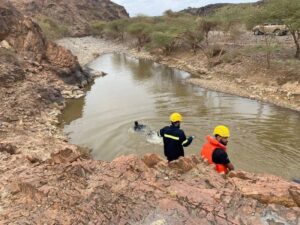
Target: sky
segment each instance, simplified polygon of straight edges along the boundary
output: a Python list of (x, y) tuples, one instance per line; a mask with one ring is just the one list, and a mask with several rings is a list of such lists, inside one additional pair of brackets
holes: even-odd
[(130, 15), (131, 17), (140, 14), (151, 16), (155, 16), (162, 15), (163, 12), (169, 9), (174, 10), (172, 11), (177, 11), (190, 7), (201, 7), (209, 4), (220, 3), (239, 3), (252, 2), (256, 2), (256, 0), (111, 0), (114, 2), (125, 7), (125, 8)]

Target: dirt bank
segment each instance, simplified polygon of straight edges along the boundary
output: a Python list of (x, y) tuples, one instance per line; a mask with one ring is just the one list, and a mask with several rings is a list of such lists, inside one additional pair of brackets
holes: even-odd
[(91, 37), (86, 37), (82, 38), (66, 38), (58, 41), (57, 43), (71, 50), (78, 58), (82, 66), (99, 55), (111, 52), (116, 52), (125, 53), (138, 58), (145, 58), (153, 60), (159, 63), (168, 65), (172, 67), (184, 70), (192, 74), (193, 78), (188, 80), (188, 82), (213, 90), (232, 94), (274, 104), (283, 107), (295, 110), (300, 111), (300, 83), (298, 74), (276, 67), (273, 69), (267, 69), (261, 64), (255, 63), (247, 58), (242, 56), (228, 63), (222, 63), (210, 68), (207, 65), (207, 59), (203, 54), (199, 53), (195, 55), (190, 52), (179, 52), (175, 53), (170, 56), (162, 56), (152, 55), (146, 51), (139, 52), (128, 44), (123, 44)]

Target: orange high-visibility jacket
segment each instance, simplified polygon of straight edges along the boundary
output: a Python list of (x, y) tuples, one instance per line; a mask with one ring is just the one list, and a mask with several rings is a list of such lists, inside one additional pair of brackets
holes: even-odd
[[(207, 141), (203, 146), (200, 152), (201, 157), (207, 159), (209, 164), (213, 164), (212, 158), (213, 152), (217, 149), (223, 149), (226, 153), (226, 149), (227, 150), (225, 146), (217, 141), (217, 140), (210, 136), (207, 136)], [(227, 173), (228, 171), (226, 165), (220, 164), (215, 164), (216, 166), (215, 168), (218, 173)]]

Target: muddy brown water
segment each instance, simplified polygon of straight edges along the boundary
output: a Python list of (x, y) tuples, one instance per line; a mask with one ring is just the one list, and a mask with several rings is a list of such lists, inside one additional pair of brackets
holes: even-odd
[[(185, 149), (185, 154), (198, 154), (207, 134), (211, 134), (214, 127), (219, 124), (224, 124), (230, 127), (231, 133), (229, 145), (229, 155), (236, 168), (252, 172), (265, 172), (281, 176), (289, 179), (300, 178), (300, 113), (271, 105), (227, 94), (207, 90), (200, 87), (185, 83), (185, 79), (189, 78), (190, 74), (151, 61), (135, 59), (122, 54), (105, 54), (89, 64), (89, 67), (96, 70), (105, 71), (108, 75), (96, 79), (94, 84), (89, 88), (85, 97), (77, 100), (73, 100), (68, 103), (61, 120), (62, 124), (72, 143), (91, 148), (94, 159), (111, 160), (118, 156), (134, 153), (140, 155), (151, 152), (163, 154), (162, 140), (154, 134), (149, 135), (149, 131), (157, 131), (164, 126), (169, 124), (168, 120), (169, 114), (175, 111), (183, 114), (184, 118), (182, 128), (187, 135), (196, 135), (195, 140), (190, 147)], [(135, 120), (147, 125), (147, 132), (135, 133), (132, 128)]]

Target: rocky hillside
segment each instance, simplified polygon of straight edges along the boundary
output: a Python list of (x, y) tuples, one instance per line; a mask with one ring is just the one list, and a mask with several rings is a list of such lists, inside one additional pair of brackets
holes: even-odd
[(10, 0), (16, 8), (26, 15), (33, 17), (37, 20), (41, 20), (47, 22), (51, 25), (53, 22), (58, 24), (63, 25), (69, 29), (70, 34), (74, 36), (79, 36), (86, 35), (89, 31), (89, 22), (96, 20), (102, 20), (107, 21), (121, 18), (125, 18), (129, 17), (129, 16), (125, 9), (121, 6), (114, 3), (109, 0), (87, 0), (83, 1), (79, 0), (63, 0), (65, 1), (57, 0)]
[(83, 71), (76, 58), (71, 52), (51, 42), (47, 41), (41, 31), (40, 27), (28, 17), (24, 17), (10, 4), (4, 0), (0, 0), (0, 22), (1, 28), (0, 51), (0, 97), (1, 101), (0, 108), (0, 144), (12, 144), (13, 149), (21, 153), (25, 152), (32, 156), (36, 154), (40, 158), (44, 158), (52, 152), (67, 147), (72, 147), (62, 139), (54, 138), (54, 135), (60, 135), (56, 128), (57, 121), (56, 117), (64, 105), (64, 90), (77, 88), (79, 93), (79, 87), (86, 85), (90, 81), (89, 74)]
[[(222, 3), (218, 3), (216, 4), (210, 4), (203, 7), (198, 8), (194, 8), (190, 7), (181, 11), (182, 12), (187, 13), (198, 16), (207, 16), (211, 15), (221, 8), (228, 6), (240, 5), (244, 5), (245, 3), (238, 4)], [(262, 5), (264, 0), (263, 0), (252, 3), (250, 4), (257, 6)], [(246, 4), (248, 4), (247, 2)]]
[(1, 0), (0, 11), (0, 23), (3, 28), (1, 31), (0, 38), (2, 50), (5, 49), (8, 51), (23, 59), (21, 61), (25, 62), (29, 60), (38, 64), (43, 63), (51, 69), (63, 77), (67, 81), (71, 83), (80, 83), (84, 85), (87, 81), (88, 77), (82, 70), (78, 62), (76, 57), (71, 54), (71, 52), (53, 43), (46, 40), (40, 27), (28, 17), (24, 17), (18, 12), (14, 6), (6, 1)]

